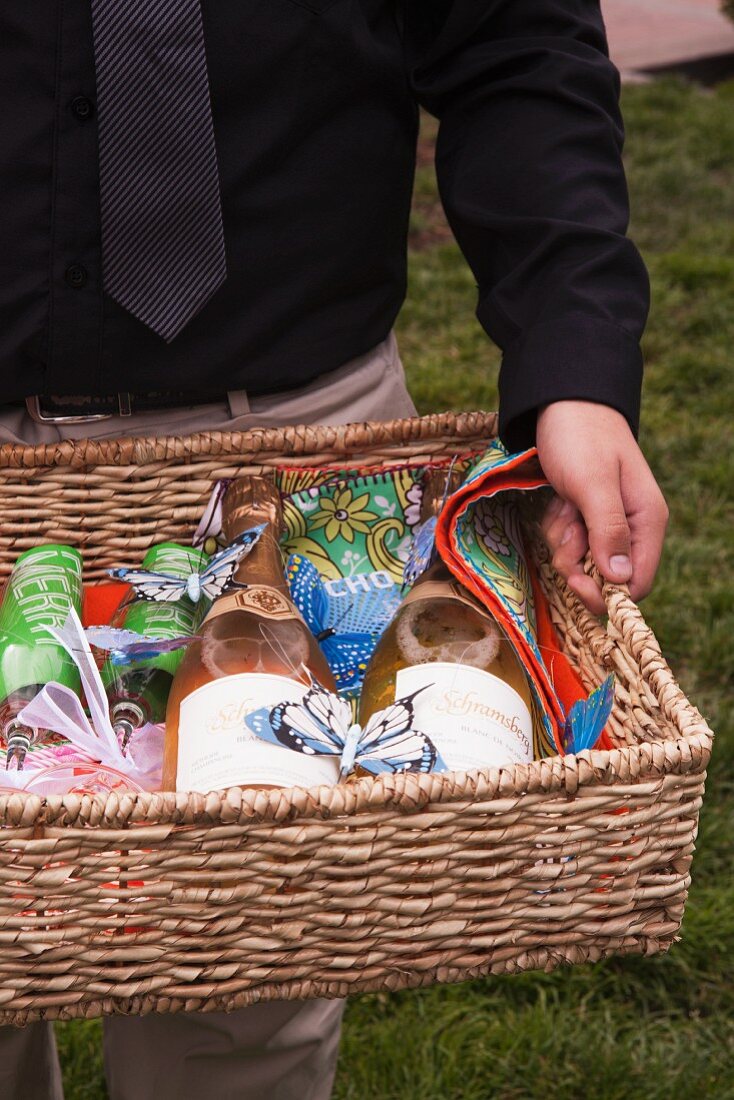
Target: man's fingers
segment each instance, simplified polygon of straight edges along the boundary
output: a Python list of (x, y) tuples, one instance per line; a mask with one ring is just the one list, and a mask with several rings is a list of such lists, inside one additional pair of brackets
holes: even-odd
[(581, 559), (588, 548), (588, 543), (585, 526), (580, 513), (573, 503), (555, 495), (547, 507), (540, 524), (542, 535), (550, 551), (553, 566), (566, 577), (571, 567)]
[(567, 525), (560, 543), (553, 554), (552, 563), (557, 572), (565, 579), (569, 586), (594, 614), (603, 614), (606, 609), (598, 584), (584, 572), (584, 560), (589, 548), (588, 533), (580, 514), (576, 512), (578, 519)]
[(652, 587), (661, 556), (669, 514), (666, 502), (647, 466), (640, 469), (630, 469), (623, 482), (631, 532), (633, 575), (630, 584), (630, 595), (636, 601), (648, 594)]
[(549, 543), (549, 547), (552, 551), (552, 563), (554, 567), (564, 578), (568, 579), (572, 572), (583, 572), (583, 560), (589, 548), (587, 533), (585, 526), (579, 515), (577, 520), (567, 525), (560, 540), (554, 546)]
[(573, 590), (592, 611), (603, 611), (601, 592), (592, 579), (584, 575), (576, 555), (582, 555), (583, 545), (577, 522), (587, 528), (590, 551), (604, 579), (629, 586), (632, 597), (638, 600), (650, 590), (661, 554), (668, 509), (624, 416), (613, 408), (587, 401), (558, 401), (542, 407), (537, 414), (537, 451), (545, 474), (559, 497), (575, 506), (580, 515), (566, 513), (561, 517), (562, 503), (553, 502), (540, 526), (551, 549), (554, 562)]
[(667, 505), (665, 511), (653, 522), (648, 525), (635, 528), (633, 520), (632, 542), (633, 578), (630, 584), (630, 595), (633, 600), (638, 601), (643, 598), (651, 591), (661, 557), (667, 523)]
[(605, 473), (585, 485), (581, 497), (576, 501), (587, 525), (591, 554), (602, 575), (614, 583), (629, 583), (633, 573), (631, 532), (621, 491), (619, 471), (615, 475)]
[(650, 591), (660, 559), (668, 515), (664, 499), (647, 467), (634, 464), (621, 481), (615, 466), (614, 476), (601, 472), (578, 487), (573, 487), (575, 502), (556, 495), (552, 498), (541, 520), (541, 530), (551, 553), (553, 566), (592, 611), (601, 614), (606, 610), (598, 585), (583, 573), (584, 557), (589, 549), (602, 575), (608, 580), (629, 584), (632, 598), (638, 601)]
[(541, 522), (542, 533), (551, 553), (553, 566), (590, 610), (597, 614), (604, 614), (605, 606), (598, 585), (584, 573), (584, 560), (589, 547), (587, 530), (581, 514), (573, 504), (558, 497), (554, 497)]
[(580, 571), (572, 573), (566, 580), (569, 586), (592, 613), (598, 615), (603, 615), (607, 609), (599, 586), (593, 578)]
[(604, 579), (619, 583), (628, 583), (633, 600), (641, 600), (651, 590), (660, 560), (668, 518), (668, 509), (662, 494), (646, 464), (630, 463), (630, 468), (613, 477), (603, 472), (581, 486), (574, 498), (579, 511), (558, 510), (547, 531), (546, 539), (553, 552), (553, 565), (591, 610), (603, 613), (604, 605), (597, 586), (583, 574), (583, 558), (588, 548)]
[(552, 559), (555, 569), (589, 609), (596, 615), (603, 615), (606, 609), (599, 585), (583, 571), (583, 562), (589, 548), (589, 536), (581, 516), (577, 513), (578, 519), (569, 524)]
[(562, 511), (569, 511), (573, 510), (573, 505), (558, 494), (554, 493), (547, 503), (540, 522), (542, 533), (546, 536), (550, 527), (554, 524)]
[(543, 516), (540, 525), (543, 536), (551, 551), (555, 552), (562, 538), (569, 523), (579, 518), (578, 509), (570, 502), (554, 495)]

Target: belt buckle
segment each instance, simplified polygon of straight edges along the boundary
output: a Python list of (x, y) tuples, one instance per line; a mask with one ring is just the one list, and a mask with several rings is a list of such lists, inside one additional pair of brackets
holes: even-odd
[[(112, 418), (113, 413), (95, 414), (63, 415), (50, 415), (44, 412), (41, 406), (39, 394), (25, 398), (28, 414), (35, 422), (43, 424), (62, 424), (95, 422)], [(118, 394), (121, 415), (130, 415), (129, 394)], [(126, 404), (122, 399), (127, 398)]]

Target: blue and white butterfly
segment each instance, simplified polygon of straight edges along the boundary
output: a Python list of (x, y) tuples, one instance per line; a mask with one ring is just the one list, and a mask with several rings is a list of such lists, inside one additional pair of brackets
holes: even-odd
[(242, 558), (247, 555), (258, 540), (267, 524), (261, 524), (241, 534), (227, 547), (215, 555), (201, 573), (193, 572), (187, 577), (179, 577), (163, 573), (121, 568), (108, 570), (111, 576), (132, 586), (139, 597), (151, 601), (175, 602), (186, 596), (195, 604), (203, 597), (213, 601), (229, 588), (236, 587), (233, 576)]
[[(331, 596), (313, 562), (299, 554), (292, 554), (288, 559), (286, 572), (292, 598), (321, 647), (340, 690), (355, 695), (361, 684), (367, 664), (382, 632), (396, 610), (400, 600), (398, 587), (364, 589), (338, 598)], [(366, 625), (366, 630), (339, 630), (340, 626), (349, 620)]]
[[(438, 515), (433, 515), (415, 528), (412, 544), (403, 571), (403, 587), (412, 586), (437, 558), (436, 533), (438, 522)], [(446, 485), (439, 510), (439, 516), (448, 498), (456, 457), (453, 457), (446, 474)]]
[(418, 692), (403, 698), (373, 715), (363, 727), (353, 722), (351, 706), (346, 700), (328, 691), (315, 681), (299, 703), (285, 702), (272, 707), (264, 707), (244, 717), (246, 727), (263, 740), (309, 755), (322, 755), (339, 757), (341, 779), (357, 766), (374, 775), (385, 773), (446, 771), (446, 766), (436, 747), (428, 737), (412, 727), (414, 714), (413, 701)]
[(184, 647), (198, 639), (198, 635), (181, 636), (170, 639), (159, 638), (142, 635), (130, 630), (105, 626), (90, 626), (84, 631), (91, 646), (108, 651), (109, 662), (114, 665), (125, 665), (135, 661), (149, 660), (158, 656)]
[(436, 551), (436, 539), (437, 517), (432, 516), (416, 528), (411, 545), (408, 557), (403, 568), (403, 586), (412, 586), (418, 578), (425, 572), (435, 559)]
[(614, 676), (610, 674), (605, 681), (584, 700), (578, 700), (571, 708), (566, 719), (562, 739), (565, 752), (575, 754), (595, 746), (610, 716), (614, 700)]
[(201, 548), (210, 556), (216, 553), (217, 548), (227, 544), (222, 529), (223, 520), (222, 515), (222, 503), (232, 479), (225, 478), (217, 481), (213, 488), (201, 519), (192, 538), (192, 545), (196, 548)]

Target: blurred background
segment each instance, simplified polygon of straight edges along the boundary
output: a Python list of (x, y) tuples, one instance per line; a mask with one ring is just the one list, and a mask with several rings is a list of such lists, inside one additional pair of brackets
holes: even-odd
[[(681, 941), (665, 956), (608, 960), (597, 965), (386, 995), (355, 997), (348, 1009), (334, 1100), (714, 1100), (734, 1099), (734, 735), (732, 682), (734, 670), (734, 464), (732, 456), (734, 409), (734, 25), (717, 0), (602, 0), (613, 59), (622, 73), (632, 237), (644, 255), (652, 277), (652, 309), (644, 342), (646, 366), (641, 442), (669, 503), (672, 521), (657, 586), (643, 608), (678, 679), (717, 733)], [(434, 121), (424, 118), (411, 228), (411, 286), (398, 333), (411, 388), (421, 410), (495, 408), (498, 355), (475, 320), (475, 282), (452, 240), (437, 198), (433, 168)], [(57, 1024), (68, 1100), (97, 1100), (106, 1096), (102, 1073), (100, 1021)]]
[(626, 82), (648, 78), (669, 69), (694, 76), (709, 83), (734, 74), (734, 0), (601, 0), (612, 57)]

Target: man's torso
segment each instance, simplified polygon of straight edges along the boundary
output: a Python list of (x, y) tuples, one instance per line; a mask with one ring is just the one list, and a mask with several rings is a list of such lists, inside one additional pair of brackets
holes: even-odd
[(0, 198), (0, 357), (3, 402), (38, 393), (100, 393), (211, 389), (269, 392), (300, 385), (376, 345), (390, 329), (405, 294), (405, 247), (418, 113), (408, 85), (394, 3), (389, 0), (203, 0), (202, 11), (224, 219), (228, 279), (201, 311), (169, 345), (102, 291), (96, 92), (90, 0), (36, 0), (31, 4), (6, 4), (0, 18), (0, 69), (5, 109), (0, 119), (3, 167)]

